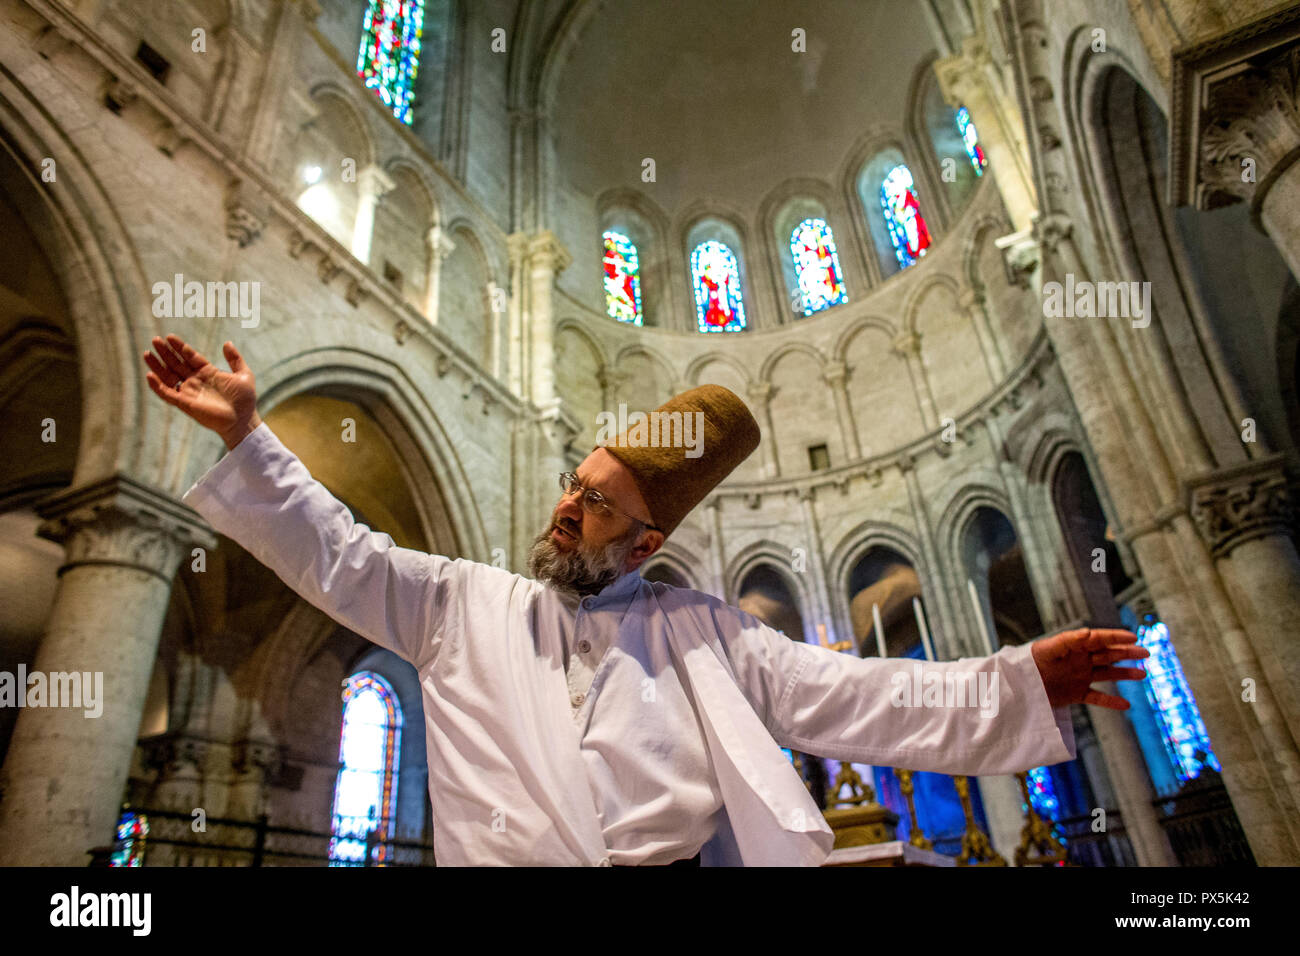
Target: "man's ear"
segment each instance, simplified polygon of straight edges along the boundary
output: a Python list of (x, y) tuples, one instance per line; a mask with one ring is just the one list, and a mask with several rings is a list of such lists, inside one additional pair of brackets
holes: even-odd
[(659, 550), (664, 542), (665, 537), (661, 531), (654, 529), (645, 529), (636, 545), (630, 554), (631, 558), (639, 563), (647, 559)]

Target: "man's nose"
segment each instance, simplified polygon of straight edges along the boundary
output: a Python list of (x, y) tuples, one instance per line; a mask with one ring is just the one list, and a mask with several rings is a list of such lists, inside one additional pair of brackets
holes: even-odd
[(583, 510), (580, 504), (578, 495), (572, 494), (562, 495), (559, 505), (555, 508), (557, 517), (562, 516), (570, 518), (576, 524), (580, 524), (583, 514)]

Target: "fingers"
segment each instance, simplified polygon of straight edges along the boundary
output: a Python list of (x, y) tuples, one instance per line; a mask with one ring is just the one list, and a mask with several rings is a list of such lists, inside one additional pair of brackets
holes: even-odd
[(156, 376), (166, 388), (174, 388), (180, 378), (172, 372), (151, 352), (144, 352), (143, 356), (145, 363), (152, 371), (146, 375), (152, 374)]
[(1133, 659), (1142, 659), (1150, 657), (1150, 651), (1145, 648), (1133, 646), (1109, 647), (1101, 651), (1096, 651), (1091, 654), (1091, 662), (1094, 666), (1107, 665), (1120, 660)]
[(185, 410), (181, 394), (172, 387), (165, 386), (156, 374), (148, 371), (146, 378), (151, 390), (165, 402), (173, 406)]
[(208, 360), (176, 335), (168, 334), (167, 341), (183, 358), (188, 367), (185, 371), (186, 375), (191, 370), (195, 370), (209, 364)]
[(1116, 710), (1127, 710), (1130, 706), (1128, 701), (1121, 697), (1104, 693), (1090, 689), (1084, 699), (1084, 703)]
[(228, 362), (232, 372), (238, 373), (247, 370), (247, 366), (241, 355), (232, 342), (228, 341), (223, 346), (223, 351)]
[(190, 375), (192, 371), (176, 349), (170, 344), (170, 340), (177, 337), (168, 335), (168, 340), (155, 336), (151, 340), (158, 357), (168, 370), (180, 380)]
[(1145, 668), (1125, 667), (1106, 667), (1094, 669), (1089, 681), (1137, 680), (1145, 678), (1147, 674)]

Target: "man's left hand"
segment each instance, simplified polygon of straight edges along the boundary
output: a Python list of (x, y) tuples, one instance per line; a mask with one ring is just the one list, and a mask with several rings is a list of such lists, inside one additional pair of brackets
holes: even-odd
[(1130, 631), (1117, 629), (1089, 629), (1085, 628), (1062, 633), (1032, 642), (1032, 653), (1052, 707), (1083, 703), (1124, 711), (1130, 707), (1128, 700), (1092, 689), (1090, 685), (1096, 682), (1143, 679), (1147, 674), (1145, 668), (1112, 666), (1117, 660), (1149, 658), (1149, 651), (1136, 645), (1137, 635)]

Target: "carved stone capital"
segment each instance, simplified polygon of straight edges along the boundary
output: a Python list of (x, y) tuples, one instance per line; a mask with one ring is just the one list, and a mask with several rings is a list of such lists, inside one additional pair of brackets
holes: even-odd
[(44, 520), (38, 528), (38, 535), (63, 544), (67, 558), (58, 573), (80, 565), (96, 564), (139, 569), (170, 583), (183, 555), (191, 546), (216, 547), (216, 538), (198, 516), (180, 502), (163, 493), (127, 477), (119, 475), (61, 492), (38, 503), (37, 512)]
[(986, 82), (986, 69), (992, 65), (992, 56), (983, 38), (973, 34), (964, 38), (961, 52), (936, 61), (934, 66), (941, 90), (949, 103), (958, 104), (974, 100), (982, 95)]
[(275, 776), (283, 766), (284, 760), (282, 748), (273, 742), (268, 741), (244, 739), (236, 742), (232, 750), (232, 766), (235, 771), (241, 773), (260, 771), (267, 776)]
[(961, 291), (958, 298), (959, 306), (968, 313), (972, 312), (977, 308), (983, 306), (986, 300), (984, 292), (973, 287), (968, 286)]
[(572, 262), (572, 255), (554, 233), (549, 230), (542, 230), (528, 239), (526, 255), (530, 268), (534, 271), (542, 271), (557, 275), (568, 267)]
[(377, 200), (381, 197), (395, 188), (396, 184), (392, 177), (379, 166), (372, 164), (363, 168), (357, 172), (357, 181), (358, 189), (362, 197), (369, 197)]
[(1300, 79), (1300, 47), (1294, 47), (1265, 67), (1243, 71), (1213, 87), (1209, 92), (1199, 156), (1202, 187), (1200, 198), (1206, 208), (1242, 199), (1257, 207), (1271, 182), (1300, 155), (1300, 102), (1297, 98), (1297, 86)]
[(145, 766), (159, 770), (164, 777), (172, 775), (187, 767), (201, 771), (207, 758), (209, 746), (207, 741), (179, 732), (171, 732), (140, 740)]
[(914, 358), (919, 357), (921, 349), (921, 338), (918, 332), (904, 332), (892, 341), (891, 346), (892, 350), (895, 354), (905, 358)]
[(1280, 456), (1270, 458), (1220, 472), (1205, 479), (1189, 483), (1190, 515), (1215, 558), (1227, 555), (1240, 544), (1259, 537), (1290, 533), (1293, 511)]
[(454, 250), (456, 245), (449, 237), (444, 229), (440, 226), (433, 226), (426, 235), (426, 242), (430, 253), (439, 263), (445, 260)]
[(1255, 216), (1272, 184), (1300, 155), (1300, 11), (1292, 5), (1200, 42), (1174, 51), (1171, 83), (1169, 195), (1174, 204), (1209, 209), (1239, 201), (1249, 202)]
[(747, 397), (754, 403), (761, 406), (765, 406), (770, 400), (774, 390), (771, 382), (767, 381), (756, 381), (749, 384), (746, 391)]
[(842, 388), (846, 383), (848, 376), (848, 369), (846, 363), (840, 361), (828, 363), (824, 368), (822, 373), (823, 379), (828, 385), (834, 389)]

